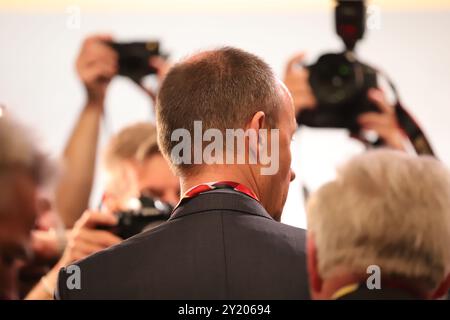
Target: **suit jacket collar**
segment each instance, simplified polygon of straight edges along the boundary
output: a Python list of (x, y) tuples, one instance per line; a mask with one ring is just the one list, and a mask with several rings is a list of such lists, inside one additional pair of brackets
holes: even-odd
[(169, 219), (169, 221), (185, 216), (209, 211), (218, 210), (237, 211), (248, 214), (262, 217), (273, 220), (273, 219), (259, 202), (244, 194), (233, 190), (225, 189), (218, 189), (202, 193), (180, 205), (180, 206), (176, 208)]

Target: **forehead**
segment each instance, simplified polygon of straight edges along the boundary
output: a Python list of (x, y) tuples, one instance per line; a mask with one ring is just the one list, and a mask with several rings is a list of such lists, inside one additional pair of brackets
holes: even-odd
[(171, 170), (167, 162), (163, 156), (159, 153), (155, 153), (150, 156), (143, 161), (138, 173), (138, 178), (141, 183), (147, 183), (159, 185), (163, 185), (172, 182), (172, 179), (176, 179)]

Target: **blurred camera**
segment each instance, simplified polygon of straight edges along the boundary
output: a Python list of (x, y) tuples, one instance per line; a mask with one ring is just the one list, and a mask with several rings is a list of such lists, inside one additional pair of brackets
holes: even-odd
[(110, 231), (123, 239), (127, 239), (152, 227), (154, 227), (168, 220), (174, 207), (166, 203), (143, 195), (141, 195), (139, 199), (134, 199), (133, 208), (126, 211), (115, 212), (118, 219), (117, 225), (111, 227), (99, 226), (98, 229)]
[(119, 59), (118, 63), (119, 67), (118, 74), (124, 76), (131, 78), (134, 81), (139, 83), (142, 78), (148, 75), (154, 74), (158, 71), (149, 65), (149, 58), (153, 56), (163, 56), (160, 51), (160, 43), (157, 41), (149, 41), (147, 42), (137, 42), (121, 43), (109, 42), (108, 44), (118, 53)]
[(342, 54), (326, 54), (321, 56), (315, 64), (309, 67), (310, 73), (310, 85), (316, 98), (318, 104), (316, 109), (312, 110), (306, 110), (301, 114), (300, 121), (304, 124), (313, 127), (323, 127), (346, 128), (353, 132), (358, 130), (359, 127), (356, 121), (359, 114), (371, 111), (379, 111), (367, 98), (367, 93), (370, 88), (377, 87), (377, 75), (375, 70), (371, 67), (358, 61), (350, 51)]
[(318, 104), (316, 108), (302, 111), (298, 119), (299, 124), (315, 127), (347, 128), (352, 132), (357, 132), (359, 127), (356, 120), (358, 115), (365, 112), (378, 110), (367, 98), (367, 93), (370, 88), (377, 87), (377, 73), (375, 69), (357, 60), (353, 51), (356, 44), (363, 36), (365, 28), (365, 14), (366, 8), (363, 0), (338, 0), (335, 11), (336, 32), (343, 41), (346, 49), (343, 53), (328, 53), (321, 56), (316, 63), (308, 67), (310, 73), (309, 82)]

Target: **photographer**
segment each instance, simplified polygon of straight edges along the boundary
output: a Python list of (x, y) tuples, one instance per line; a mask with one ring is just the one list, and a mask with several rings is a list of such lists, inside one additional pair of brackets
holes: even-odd
[[(368, 100), (374, 104), (379, 110), (379, 112), (369, 112), (362, 114), (358, 117), (357, 122), (360, 126), (362, 130), (368, 130), (376, 132), (388, 147), (398, 150), (407, 151), (407, 147), (409, 142), (399, 125), (395, 114), (394, 107), (388, 103), (386, 97), (380, 89), (370, 89), (367, 96)], [(304, 53), (299, 53), (290, 59), (287, 64), (284, 77), (284, 81), (291, 93), (294, 100), (294, 104), (296, 109), (296, 114), (305, 109), (315, 109), (317, 102), (309, 83), (309, 71), (301, 65), (304, 59)], [(362, 141), (361, 136), (355, 135), (350, 136)]]
[[(63, 174), (56, 191), (56, 208), (67, 227), (71, 227), (80, 216), (88, 207), (93, 181), (100, 126), (105, 106), (105, 99), (110, 82), (118, 72), (118, 53), (106, 43), (114, 39), (109, 35), (92, 35), (84, 40), (76, 62), (77, 73), (85, 88), (86, 94), (86, 102), (66, 146), (63, 157)], [(160, 57), (152, 57), (148, 62), (150, 66), (157, 70), (157, 78), (160, 83), (169, 67), (168, 63)], [(153, 102), (157, 93), (141, 84), (141, 88), (145, 90)]]

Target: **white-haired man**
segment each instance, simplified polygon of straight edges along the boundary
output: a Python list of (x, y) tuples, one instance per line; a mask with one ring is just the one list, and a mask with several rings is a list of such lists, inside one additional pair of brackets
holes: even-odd
[(367, 153), (354, 158), (341, 168), (335, 181), (328, 183), (313, 194), (308, 204), (308, 267), (312, 297), (316, 299), (434, 299), (446, 294), (450, 285), (450, 174), (442, 163), (432, 157), (413, 157), (396, 151), (380, 150)]

